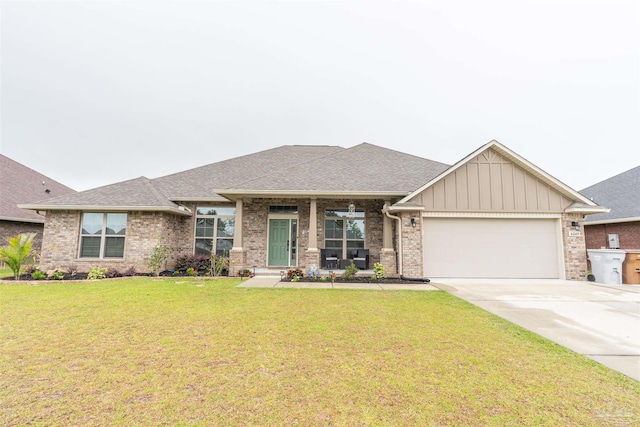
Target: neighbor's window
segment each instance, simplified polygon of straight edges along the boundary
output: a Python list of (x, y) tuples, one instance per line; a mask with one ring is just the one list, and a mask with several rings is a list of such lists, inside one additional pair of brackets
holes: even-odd
[(332, 249), (338, 258), (347, 259), (353, 258), (353, 254), (359, 249), (364, 249), (365, 237), (365, 215), (363, 209), (356, 209), (355, 214), (350, 218), (348, 210), (325, 210), (325, 249)]
[(82, 219), (80, 251), (80, 258), (123, 258), (124, 251), (127, 217), (127, 213), (84, 213)]
[(227, 256), (233, 245), (233, 241), (235, 225), (235, 207), (197, 207), (196, 212), (195, 243), (195, 254), (211, 254), (214, 249), (216, 254)]

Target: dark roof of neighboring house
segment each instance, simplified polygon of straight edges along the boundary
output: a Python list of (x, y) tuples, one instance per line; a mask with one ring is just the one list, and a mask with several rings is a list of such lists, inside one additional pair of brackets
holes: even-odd
[(605, 214), (589, 215), (586, 220), (588, 222), (620, 222), (625, 219), (639, 221), (640, 219), (640, 165), (627, 171), (586, 188), (581, 191), (582, 194), (603, 206), (610, 208), (610, 212)]
[(139, 178), (44, 201), (24, 206), (33, 209), (38, 208), (43, 210), (64, 209), (85, 210), (103, 208), (149, 210), (165, 210), (186, 213), (178, 203), (189, 201), (227, 201), (216, 190), (230, 194), (270, 193), (281, 194), (294, 191), (303, 194), (323, 193), (356, 195), (388, 192), (399, 195), (407, 194), (446, 169), (447, 165), (370, 144), (364, 143), (348, 149), (336, 146), (310, 146), (294, 145), (284, 146), (226, 160), (155, 179)]
[(0, 154), (0, 220), (44, 223), (44, 217), (34, 211), (20, 208), (16, 205), (36, 202), (68, 194), (74, 194), (74, 190), (42, 174), (9, 158), (4, 155)]

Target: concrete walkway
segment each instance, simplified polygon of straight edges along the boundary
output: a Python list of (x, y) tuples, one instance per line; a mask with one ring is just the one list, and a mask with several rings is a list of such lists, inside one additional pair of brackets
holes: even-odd
[(378, 290), (413, 290), (420, 291), (439, 290), (429, 284), (420, 283), (412, 284), (387, 284), (365, 283), (334, 283), (332, 284), (330, 280), (313, 282), (285, 282), (281, 281), (280, 276), (256, 276), (238, 285), (238, 287), (269, 288), (295, 288), (318, 289), (326, 289), (330, 288), (339, 289), (355, 289)]
[(604, 285), (596, 283), (556, 280), (458, 279), (444, 279), (432, 278), (433, 285), (503, 318), (635, 379), (640, 381), (640, 286), (628, 285)]

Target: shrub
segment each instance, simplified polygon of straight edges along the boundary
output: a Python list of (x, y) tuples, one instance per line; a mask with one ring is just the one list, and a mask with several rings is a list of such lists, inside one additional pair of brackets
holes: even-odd
[(133, 276), (136, 274), (136, 270), (134, 266), (131, 266), (125, 270), (122, 274), (124, 276), (128, 277)]
[(67, 274), (71, 275), (69, 276), (74, 276), (76, 275), (78, 271), (77, 266), (73, 265), (69, 265), (66, 269)]
[(47, 278), (47, 274), (37, 269), (31, 273), (31, 277), (35, 280), (43, 280)]
[(91, 270), (88, 274), (87, 278), (91, 280), (104, 279), (106, 276), (107, 269), (108, 268), (104, 267), (103, 268), (95, 266)]
[(304, 274), (302, 270), (298, 268), (294, 269), (292, 269), (288, 270), (287, 275), (287, 279), (292, 280), (295, 278), (293, 277), (298, 277), (299, 280), (299, 278), (304, 276)]
[(15, 280), (18, 280), (24, 265), (35, 259), (32, 250), (32, 241), (36, 234), (37, 233), (25, 233), (9, 239), (9, 245), (7, 246), (0, 247), (0, 260), (5, 262), (14, 274)]
[(244, 268), (246, 269), (243, 269), (239, 270), (238, 275), (241, 277), (250, 277), (252, 274), (251, 270)]
[(163, 245), (157, 244), (152, 250), (151, 254), (147, 260), (147, 266), (153, 271), (156, 276), (158, 276), (160, 271), (166, 268), (166, 263), (169, 258), (173, 252), (173, 248)]
[(228, 275), (229, 258), (224, 256), (212, 253), (210, 260), (210, 271), (211, 275), (216, 276), (222, 276), (226, 271), (226, 275)]
[(381, 263), (377, 262), (374, 265), (373, 270), (374, 272), (372, 278), (374, 280), (380, 280), (385, 278), (384, 271), (384, 267)]
[(47, 278), (53, 280), (62, 280), (64, 277), (64, 272), (61, 270), (56, 268), (47, 272)]
[(345, 280), (349, 280), (353, 279), (358, 272), (358, 268), (355, 265), (353, 261), (351, 261), (350, 265), (346, 266), (344, 272), (342, 276)]
[(203, 255), (183, 254), (176, 257), (176, 263), (175, 270), (185, 274), (188, 268), (192, 268), (196, 271), (200, 271), (205, 272), (209, 270), (210, 266), (210, 255)]
[(186, 274), (189, 276), (196, 276), (198, 275), (198, 271), (191, 267), (189, 267), (188, 269), (187, 267)]
[(29, 266), (25, 268), (23, 274), (31, 276), (33, 272), (37, 271), (39, 269), (34, 265), (29, 265)]
[(120, 277), (121, 275), (117, 269), (113, 267), (109, 267), (105, 274), (106, 279), (107, 278), (111, 278)]

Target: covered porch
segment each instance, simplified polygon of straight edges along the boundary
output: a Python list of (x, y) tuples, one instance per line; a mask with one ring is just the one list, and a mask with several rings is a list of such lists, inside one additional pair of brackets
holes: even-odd
[(242, 269), (247, 269), (258, 275), (280, 276), (289, 270), (299, 268), (306, 274), (313, 267), (323, 275), (342, 274), (345, 267), (353, 262), (363, 276), (373, 274), (373, 265), (378, 262), (382, 264), (388, 277), (397, 275), (396, 252), (394, 248), (395, 221), (383, 214), (383, 208), (392, 202), (382, 199), (321, 197), (289, 198), (265, 197), (261, 198), (247, 197), (236, 197), (235, 222), (232, 248), (230, 252), (230, 274), (234, 275)]

